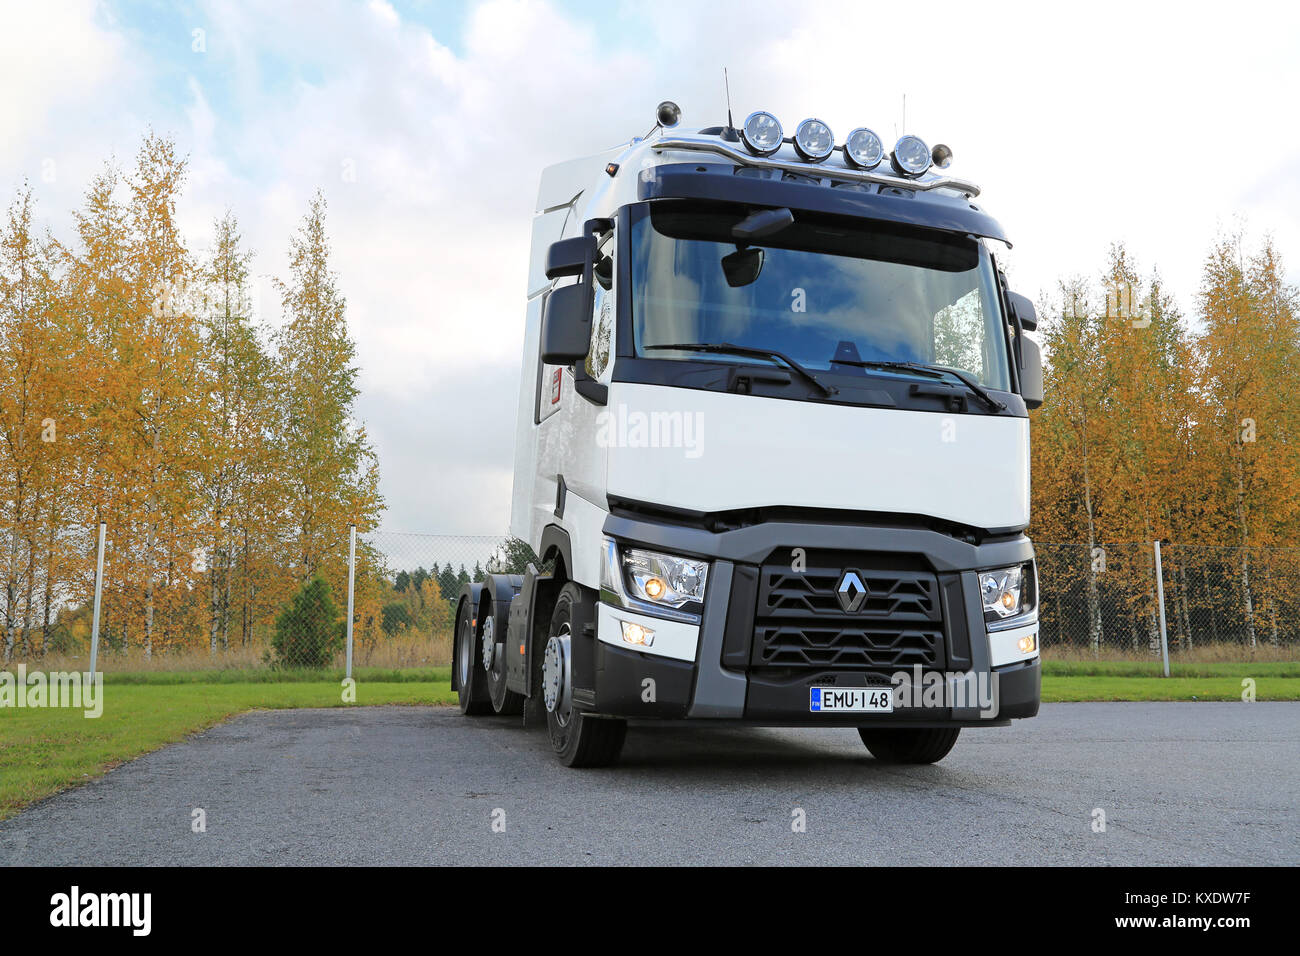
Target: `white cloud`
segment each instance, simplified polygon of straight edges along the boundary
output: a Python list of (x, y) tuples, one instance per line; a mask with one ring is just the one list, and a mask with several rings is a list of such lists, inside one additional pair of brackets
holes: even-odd
[(0, 35), (0, 87), (6, 95), (0, 115), (0, 184), (7, 199), (25, 179), (33, 186), (39, 204), (38, 212), (66, 224), (66, 210), (77, 202), (91, 177), (123, 143), (117, 111), (108, 108), (107, 101), (136, 92), (141, 74), (130, 56), (128, 41), (101, 17), (96, 20), (97, 6), (92, 0), (76, 0), (59, 4), (19, 4), (7, 6)]
[[(604, 23), (585, 22), (539, 0), (489, 0), (473, 7), (461, 37), (435, 36), (387, 1), (260, 4), (202, 4), (193, 18), (206, 32), (207, 54), (155, 63), (169, 51), (94, 17), (91, 4), (23, 6), (0, 39), (0, 82), (20, 92), (0, 114), (0, 140), (17, 145), (0, 160), (4, 182), (38, 174), (41, 156), (61, 156), (57, 188), (36, 183), (46, 212), (70, 208), (103, 157), (130, 156), (146, 123), (174, 134), (191, 161), (190, 187), (182, 211), (196, 246), (206, 243), (210, 219), (231, 206), (258, 254), (258, 273), (283, 272), (288, 237), (317, 186), (327, 193), (335, 258), (363, 368), (361, 415), (380, 449), (392, 528), (497, 533), (506, 523), (530, 214), (541, 167), (643, 134), (659, 99), (676, 99), (689, 126), (719, 122), (726, 116), (721, 69), (729, 66), (735, 112), (771, 108), (789, 124), (816, 114), (840, 134), (864, 124), (892, 139), (907, 94), (907, 129), (955, 148), (954, 173), (982, 184), (985, 203), (1017, 243), (1010, 257), (1014, 285), (1034, 298), (1063, 274), (1098, 271), (1111, 240), (1125, 239), (1145, 267), (1157, 263), (1187, 310), (1193, 307), (1199, 266), (1218, 225), (1243, 212), (1253, 233), (1272, 232), (1300, 275), (1300, 127), (1290, 121), (1300, 55), (1295, 11), (1238, 2), (1230, 15), (1105, 3), (1072, 9), (929, 3), (896, 17), (864, 4), (698, 3), (674, 0), (609, 8)], [(173, 110), (167, 87), (183, 74), (186, 108)]]
[(383, 0), (370, 0), (368, 6), (371, 12), (377, 17), (391, 25), (397, 25), (399, 21), (399, 17), (396, 11), (391, 5)]
[(94, 21), (95, 4), (89, 0), (57, 4), (18, 4), (7, 7), (4, 14), (4, 30), (0, 32), (0, 85), (6, 91), (4, 111), (0, 111), (0, 143), (24, 144), (47, 134), (51, 114), (63, 106), (101, 94), (106, 77), (121, 68), (125, 43), (120, 37), (97, 26)]

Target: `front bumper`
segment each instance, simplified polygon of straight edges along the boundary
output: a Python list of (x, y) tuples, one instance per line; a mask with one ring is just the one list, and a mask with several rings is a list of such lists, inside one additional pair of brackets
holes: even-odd
[[(627, 544), (712, 560), (703, 616), (698, 625), (662, 621), (653, 647), (634, 650), (622, 644), (620, 620), (648, 620), (619, 607), (601, 603), (596, 648), (596, 711), (627, 717), (726, 719), (780, 725), (986, 726), (1037, 714), (1040, 692), (1038, 651), (1025, 655), (1016, 650), (1018, 638), (1037, 629), (1034, 625), (992, 636), (985, 632), (976, 569), (1015, 564), (1033, 557), (1032, 545), (1022, 536), (976, 546), (927, 529), (774, 522), (720, 532), (610, 515), (604, 533)], [(811, 599), (798, 593), (779, 595), (796, 609), (788, 621), (773, 610), (771, 557), (794, 547), (811, 553), (868, 555), (917, 570), (898, 575), (919, 597), (903, 600), (859, 632), (823, 609), (812, 627), (798, 609)], [(919, 691), (909, 695), (896, 687), (894, 713), (835, 715), (810, 711), (809, 696), (812, 686), (841, 688), (897, 685), (900, 670), (915, 679)], [(927, 697), (919, 692), (920, 677), (933, 674), (941, 691)], [(794, 632), (793, 644), (768, 643), (768, 634)]]

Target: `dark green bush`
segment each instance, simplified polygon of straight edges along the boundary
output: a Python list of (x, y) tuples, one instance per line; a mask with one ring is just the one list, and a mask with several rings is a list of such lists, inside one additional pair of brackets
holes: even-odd
[(323, 577), (316, 575), (305, 582), (277, 617), (272, 642), (279, 666), (322, 668), (330, 665), (336, 652), (342, 647), (345, 639), (345, 622), (331, 595), (330, 587)]

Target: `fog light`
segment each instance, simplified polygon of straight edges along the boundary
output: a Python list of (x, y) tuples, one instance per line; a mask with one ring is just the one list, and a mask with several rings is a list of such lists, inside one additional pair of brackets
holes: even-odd
[(1020, 653), (1025, 654), (1033, 653), (1037, 648), (1036, 634), (1030, 634), (1020, 638), (1018, 645)]
[(771, 114), (765, 111), (756, 111), (748, 116), (743, 125), (741, 135), (744, 143), (751, 153), (760, 156), (769, 156), (778, 151), (783, 142), (783, 132), (780, 122)]
[(932, 161), (931, 149), (920, 138), (912, 135), (905, 135), (897, 141), (891, 159), (896, 172), (911, 177), (917, 177), (923, 174), (930, 168)]
[(623, 639), (627, 644), (642, 646), (651, 646), (653, 642), (654, 631), (637, 623), (621, 621)]
[(851, 165), (860, 169), (870, 170), (878, 166), (884, 156), (883, 145), (878, 135), (868, 128), (857, 128), (850, 133), (845, 142), (845, 154)]
[(798, 125), (794, 139), (795, 150), (806, 162), (822, 162), (831, 155), (835, 147), (834, 137), (829, 127), (821, 120), (810, 118), (803, 121)]

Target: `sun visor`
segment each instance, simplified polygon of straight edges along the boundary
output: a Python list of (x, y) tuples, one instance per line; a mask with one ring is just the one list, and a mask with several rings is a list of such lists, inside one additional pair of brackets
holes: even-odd
[(663, 165), (642, 170), (638, 183), (638, 199), (679, 198), (710, 200), (790, 208), (893, 222), (978, 236), (1010, 243), (999, 223), (964, 196), (867, 183), (839, 182), (774, 170), (719, 164), (688, 163)]

